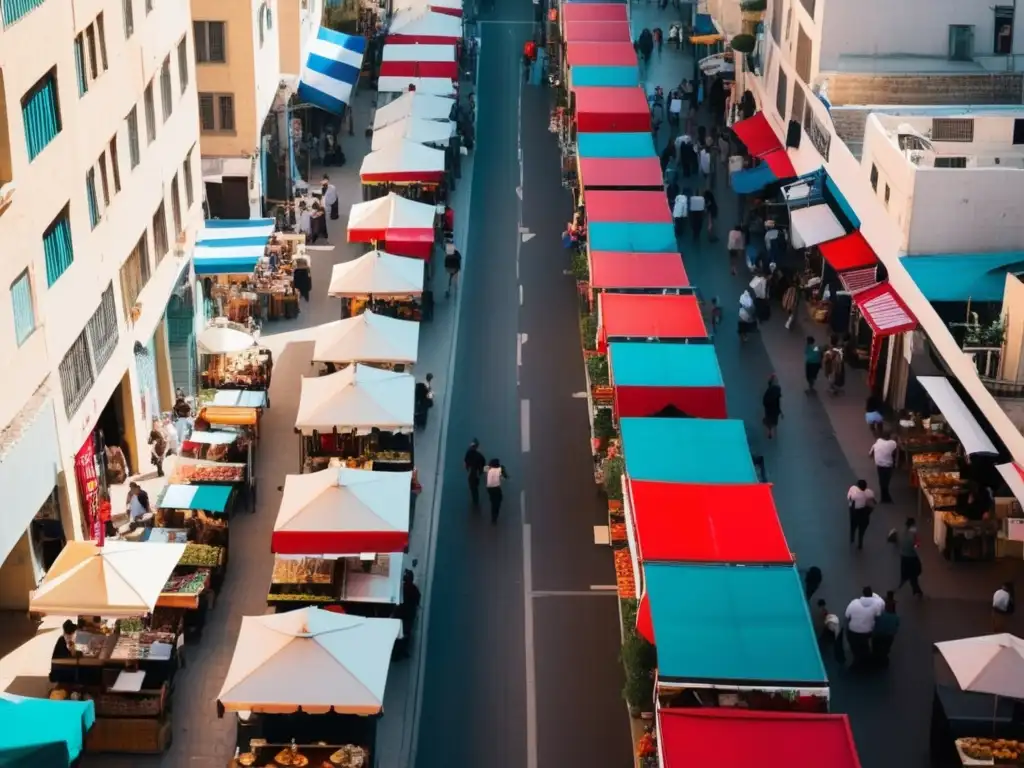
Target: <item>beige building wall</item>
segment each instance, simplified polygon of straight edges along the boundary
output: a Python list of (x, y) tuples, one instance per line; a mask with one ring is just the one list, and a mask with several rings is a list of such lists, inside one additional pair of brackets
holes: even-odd
[(322, 0), (278, 0), (280, 19), (279, 29), (280, 37), (280, 64), (281, 72), (288, 75), (299, 75), (305, 62), (305, 57), (310, 43), (316, 36), (321, 24), (324, 9)]

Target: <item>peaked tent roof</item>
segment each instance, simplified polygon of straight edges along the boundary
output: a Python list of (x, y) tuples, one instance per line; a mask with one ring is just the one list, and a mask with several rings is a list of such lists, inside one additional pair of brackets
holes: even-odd
[(420, 323), (413, 321), (397, 319), (367, 311), (356, 316), (328, 323), (318, 328), (312, 361), (336, 363), (377, 362), (413, 364), (417, 361)]
[(371, 151), (386, 150), (405, 141), (409, 141), (422, 144), (448, 145), (453, 133), (453, 124), (450, 120), (446, 122), (414, 118), (406, 118), (374, 131), (371, 146)]
[(605, 292), (598, 297), (599, 320), (599, 335), (605, 341), (616, 338), (693, 339), (706, 339), (707, 332), (696, 296), (689, 295), (656, 295), (613, 293)]
[(417, 92), (408, 92), (403, 94), (388, 104), (378, 107), (374, 115), (373, 129), (377, 130), (407, 118), (430, 120), (449, 121), (455, 104), (454, 99)]
[(434, 149), (412, 141), (403, 139), (365, 155), (360, 170), (360, 176), (363, 182), (441, 181), (445, 170), (445, 151)]
[(584, 190), (584, 204), (588, 223), (605, 222), (672, 223), (672, 215), (668, 205), (665, 193), (661, 191), (618, 190)]
[(369, 201), (354, 204), (350, 210), (348, 225), (348, 230), (384, 230), (389, 228), (412, 229), (433, 229), (436, 212), (434, 206), (410, 200), (391, 191), (385, 196)]
[(354, 430), (363, 435), (375, 428), (385, 431), (409, 431), (413, 426), (415, 378), (410, 374), (393, 372), (359, 364), (353, 364), (338, 372), (327, 376), (303, 378), (295, 428), (306, 434), (316, 431), (323, 432)]
[(644, 418), (622, 418), (620, 424), (626, 472), (631, 481), (641, 480), (684, 483), (727, 484), (756, 483), (758, 479), (753, 464), (743, 421), (730, 419)]
[(418, 295), (423, 292), (424, 274), (423, 262), (417, 260), (390, 254), (377, 250), (368, 253), (354, 260), (337, 264), (333, 268), (328, 294), (335, 297), (359, 297), (369, 295), (379, 297)]

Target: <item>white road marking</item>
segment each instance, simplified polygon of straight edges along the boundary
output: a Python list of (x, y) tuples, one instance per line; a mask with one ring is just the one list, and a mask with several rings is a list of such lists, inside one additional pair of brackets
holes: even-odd
[(526, 231), (521, 235), (521, 239), (523, 243), (529, 242), (531, 240), (536, 236), (535, 233), (530, 232)]
[(524, 398), (521, 402), (521, 444), (523, 453), (529, 453), (530, 449), (530, 401)]
[(600, 546), (610, 546), (610, 527), (607, 525), (593, 525), (594, 535), (594, 544)]
[(618, 589), (617, 585), (591, 585), (590, 588), (591, 591), (598, 592), (617, 591)]
[(520, 235), (524, 235), (529, 233), (529, 229), (525, 227), (520, 225), (518, 228), (518, 231)]
[(519, 286), (519, 305), (521, 308), (524, 304), (524, 289), (522, 283)]
[(330, 251), (334, 250), (334, 246), (330, 245), (306, 245), (305, 248), (308, 251)]
[(524, 616), (526, 695), (526, 722), (527, 768), (538, 768), (537, 711), (536, 668), (533, 603), (532, 576), (532, 554), (531, 525), (523, 523), (523, 560)]
[(572, 394), (572, 399), (584, 399), (584, 400), (588, 398), (588, 394), (585, 390), (581, 392), (577, 392)]
[(593, 591), (571, 590), (542, 590), (532, 591), (530, 595), (533, 599), (544, 598), (592, 597), (597, 597), (618, 596), (617, 587), (610, 591), (603, 590)]
[(519, 200), (522, 201), (523, 197), (523, 191), (521, 186), (517, 186), (516, 189), (516, 193)]

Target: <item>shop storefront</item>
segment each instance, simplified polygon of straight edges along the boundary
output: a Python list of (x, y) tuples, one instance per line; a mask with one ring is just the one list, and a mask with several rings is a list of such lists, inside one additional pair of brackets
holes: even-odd
[(155, 338), (151, 338), (146, 345), (136, 342), (134, 353), (139, 395), (139, 410), (138, 415), (142, 420), (144, 424), (149, 424), (160, 415), (160, 403), (158, 379), (156, 360), (157, 356)]
[(167, 343), (170, 360), (171, 381), (175, 390), (183, 390), (187, 395), (195, 393), (197, 377), (196, 326), (196, 304), (190, 270), (186, 270), (181, 276), (172, 293), (166, 310)]

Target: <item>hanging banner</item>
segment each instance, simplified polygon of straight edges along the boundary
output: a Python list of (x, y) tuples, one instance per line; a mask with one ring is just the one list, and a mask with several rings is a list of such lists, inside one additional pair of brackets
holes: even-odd
[(82, 504), (84, 527), (85, 532), (88, 537), (98, 542), (102, 546), (104, 542), (104, 526), (100, 520), (99, 511), (100, 491), (94, 437), (91, 432), (87, 439), (75, 457), (75, 474)]

